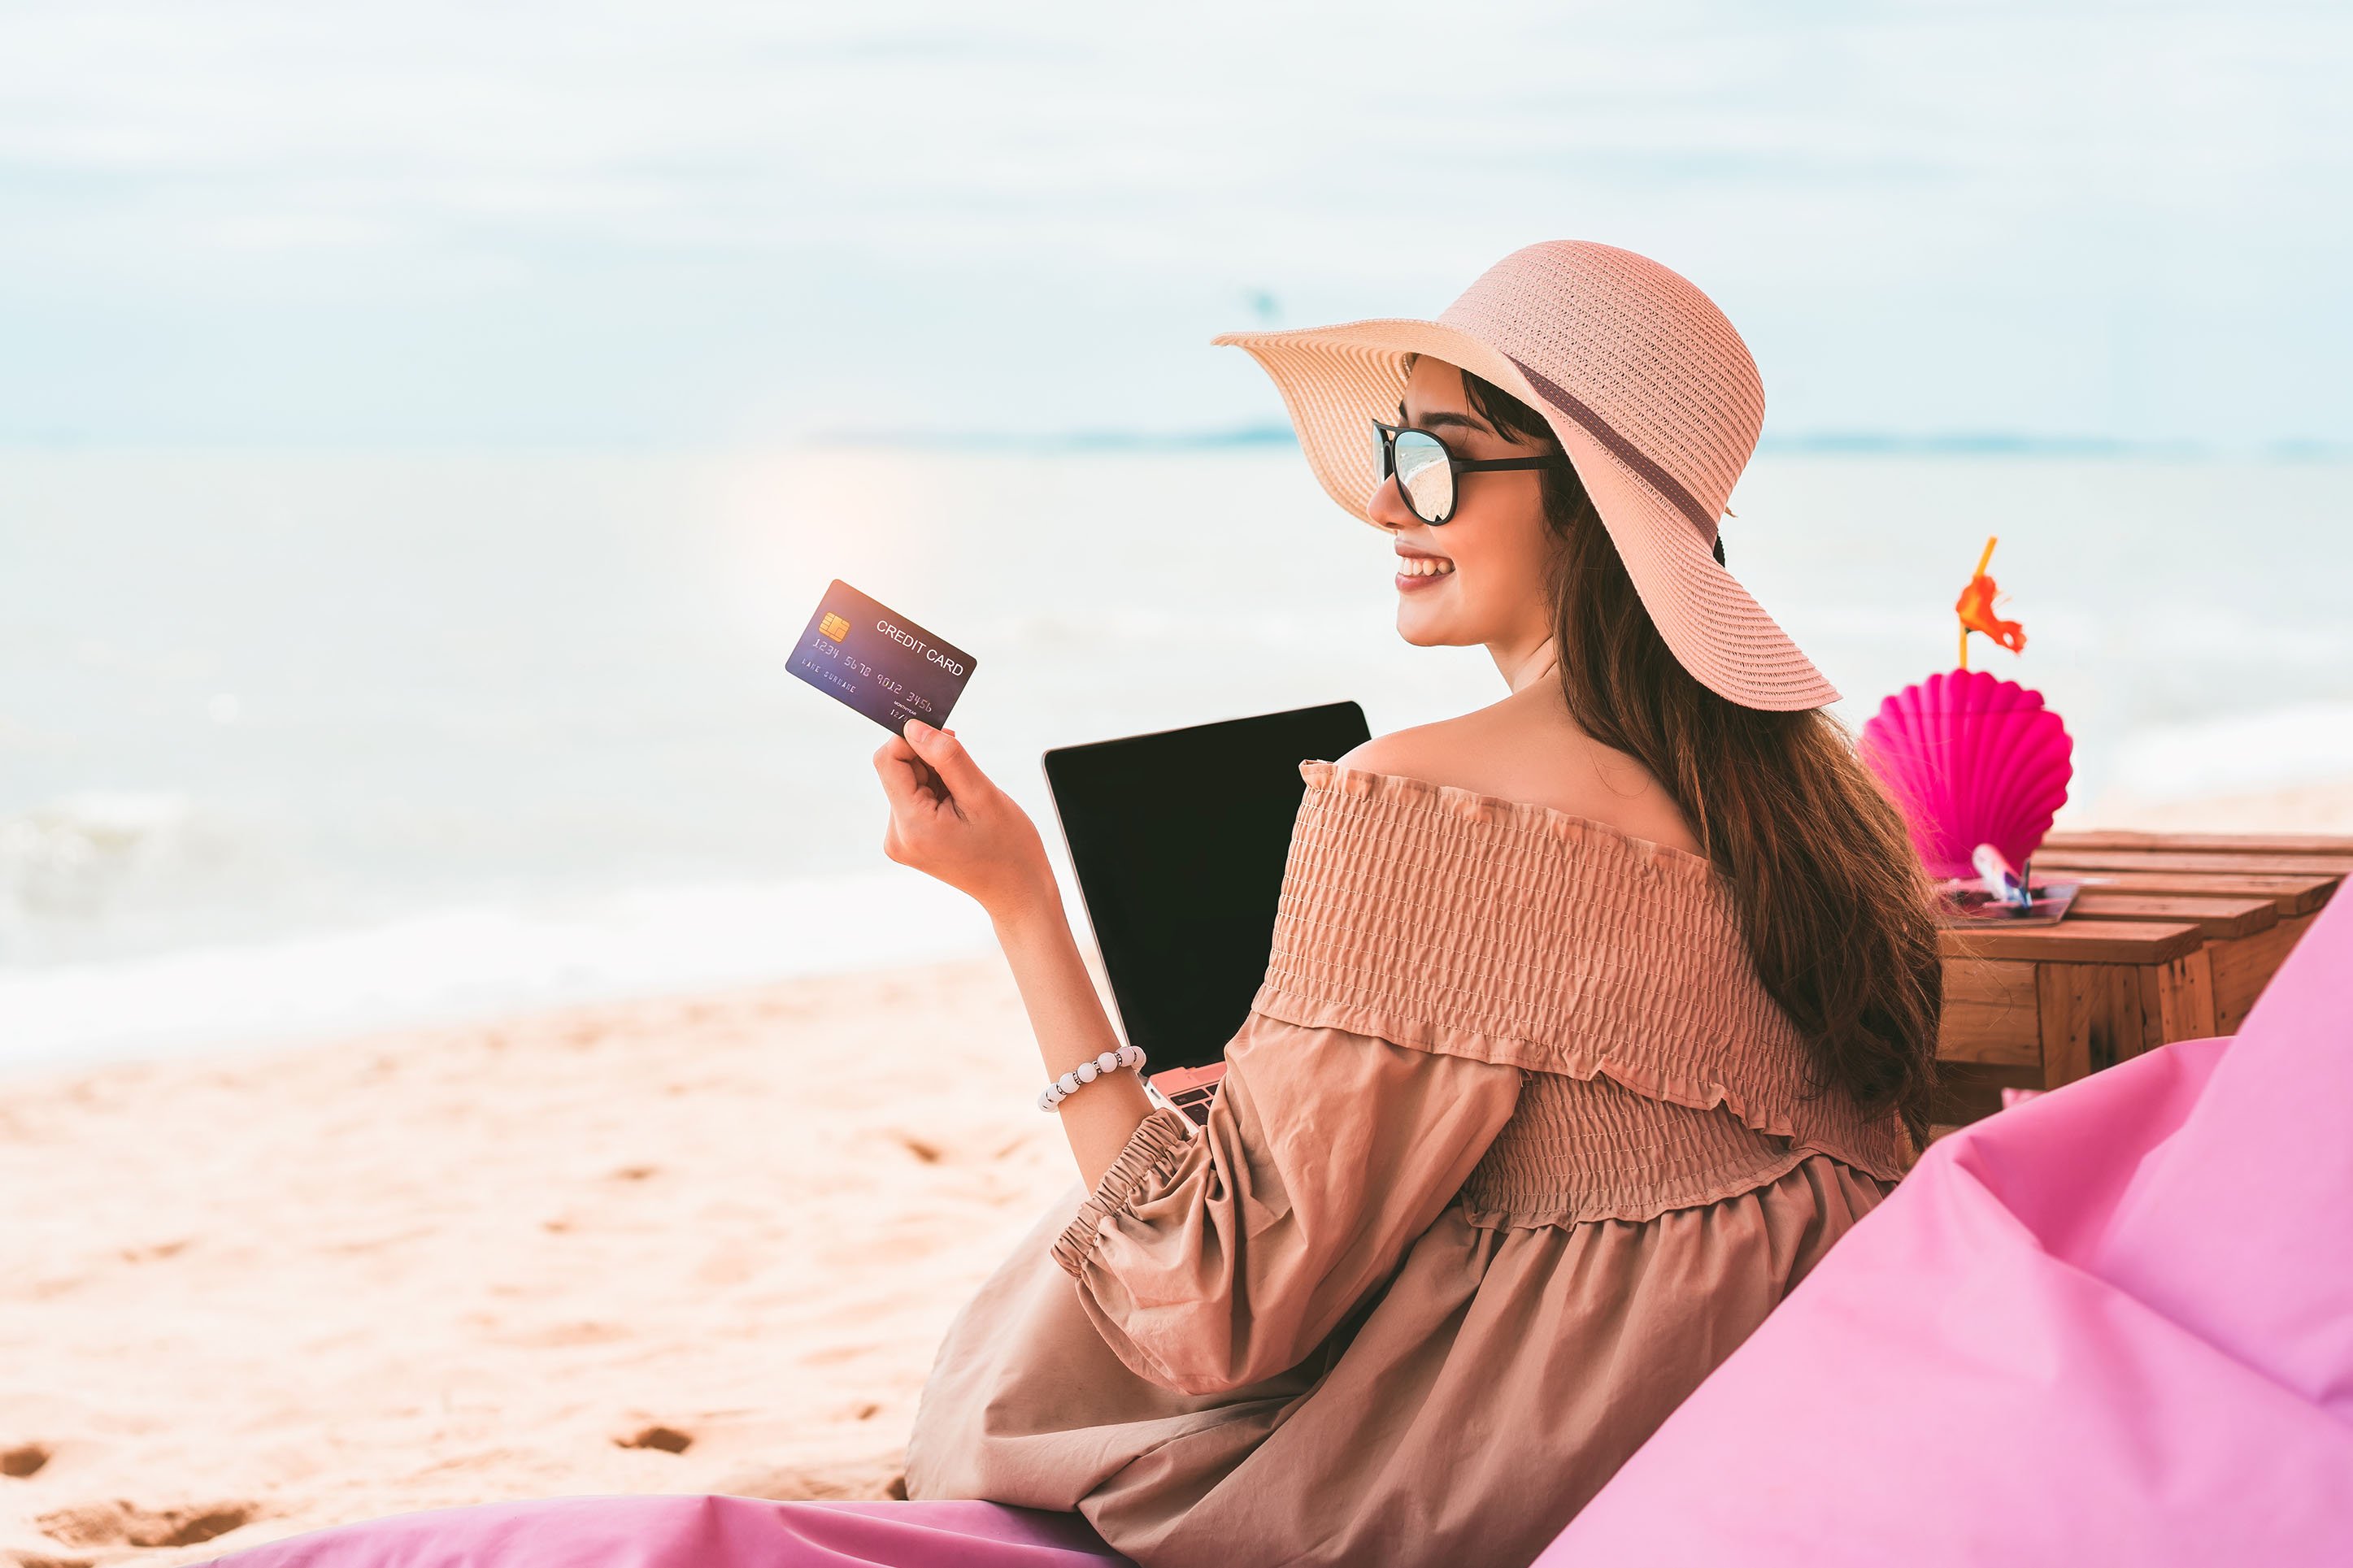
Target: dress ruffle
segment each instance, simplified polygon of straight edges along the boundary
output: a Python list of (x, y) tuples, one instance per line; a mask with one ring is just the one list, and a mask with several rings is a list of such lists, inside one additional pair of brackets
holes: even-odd
[(1290, 851), (1268, 973), (1253, 1002), (1254, 1011), (1302, 1026), (1341, 1028), (1425, 1049), (1588, 1080), (1602, 1077), (1639, 1095), (1694, 1110), (1724, 1109), (1754, 1131), (1787, 1140), (1797, 1153), (1824, 1152), (1888, 1181), (1901, 1176), (1909, 1154), (1896, 1117), (1863, 1115), (1842, 1092), (1815, 1087), (1801, 1037), (1757, 977), (1727, 889), (1708, 860), (1570, 814), (1416, 779), (1311, 761), (1300, 764), (1306, 788)]
[(1076, 1276), (1095, 1247), (1104, 1219), (1130, 1210), (1139, 1194), (1156, 1175), (1164, 1178), (1187, 1142), (1189, 1129), (1186, 1117), (1176, 1110), (1156, 1110), (1137, 1127), (1122, 1152), (1056, 1241), (1051, 1253), (1057, 1264)]
[(1556, 811), (1408, 778), (1308, 762), (1264, 985), (1227, 1050), (1225, 1084), (1198, 1134), (1172, 1112), (1146, 1119), (1092, 1193), (1075, 1192), (1018, 1248), (952, 1327), (918, 1413), (907, 1458), (909, 1494), (1077, 1510), (1145, 1568), (1526, 1562), (1884, 1194), (1904, 1164), (1896, 1121), (1809, 1087), (1804, 1041), (1759, 983), (1726, 887), (1705, 858)]

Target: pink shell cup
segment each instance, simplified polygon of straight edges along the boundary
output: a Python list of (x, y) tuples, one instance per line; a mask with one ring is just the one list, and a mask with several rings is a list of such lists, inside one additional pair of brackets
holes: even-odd
[(2058, 716), (2044, 707), (2042, 695), (1982, 671), (1957, 670), (1939, 674), (1889, 697), (1862, 728), (1857, 747), (1906, 817), (1916, 849), (1931, 875), (1941, 878), (1969, 878), (1972, 852), (1979, 843), (1990, 843), (2014, 866), (2023, 868), (2048, 832), (2072, 778), (2072, 741)]

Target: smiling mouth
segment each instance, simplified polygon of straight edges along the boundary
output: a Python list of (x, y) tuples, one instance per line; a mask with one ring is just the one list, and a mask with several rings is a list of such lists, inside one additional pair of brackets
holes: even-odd
[(1454, 563), (1449, 559), (1433, 556), (1400, 556), (1395, 579), (1397, 587), (1402, 592), (1426, 591), (1434, 587), (1455, 571)]

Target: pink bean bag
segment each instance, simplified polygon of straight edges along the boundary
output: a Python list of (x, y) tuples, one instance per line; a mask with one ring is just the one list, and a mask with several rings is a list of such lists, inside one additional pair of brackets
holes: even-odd
[(718, 1496), (667, 1495), (587, 1497), (502, 1503), (401, 1514), (288, 1538), (216, 1560), (237, 1568), (1132, 1568), (1129, 1560), (1107, 1549), (1082, 1518), (978, 1502), (776, 1502)]
[[(2316, 921), (2238, 1037), (2167, 1047), (1948, 1137), (1692, 1397), (1539, 1558), (1539, 1564), (1678, 1568), (2129, 1563), (2142, 1568), (2353, 1563), (2353, 893)], [(1079, 1518), (972, 1502), (776, 1503), (712, 1496), (559, 1499), (402, 1515), (289, 1539), (224, 1558), (237, 1568), (1061, 1568), (1124, 1563)]]
[(2164, 1565), (2353, 1563), (2353, 891), (2321, 914), (2234, 1040), (2181, 1042), (2046, 1095), (1940, 1141), (1900, 1186), (1675, 1414), (1539, 1559), (1540, 1564), (1690, 1565), (2052, 1563)]

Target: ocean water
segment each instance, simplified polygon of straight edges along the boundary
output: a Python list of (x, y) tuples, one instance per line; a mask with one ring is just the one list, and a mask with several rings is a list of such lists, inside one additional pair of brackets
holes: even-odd
[[(743, 454), (370, 454), (70, 451), (0, 453), (0, 1069), (337, 1033), (570, 1001), (987, 951), (987, 925), (959, 897), (881, 858), (882, 804), (868, 760), (882, 732), (786, 676), (783, 659), (829, 577), (842, 576), (978, 656), (955, 727), (1054, 837), (1037, 758), (1050, 745), (1349, 697), (1380, 731), (1461, 711), (1503, 693), (1482, 649), (1412, 649), (1394, 636), (1386, 542), (1329, 505), (1288, 445), (1154, 450), (946, 449), (855, 447)], [(2042, 689), (2077, 737), (2076, 816), (2116, 789), (2160, 799), (2353, 777), (2353, 547), (2346, 462), (1766, 452), (1744, 482), (1725, 532), (1731, 565), (1841, 685), (1856, 722), (1887, 692), (1953, 662), (1952, 601), (1989, 532), (2002, 536), (1993, 569), (2031, 639), (2022, 658), (1979, 646), (1973, 662)]]

